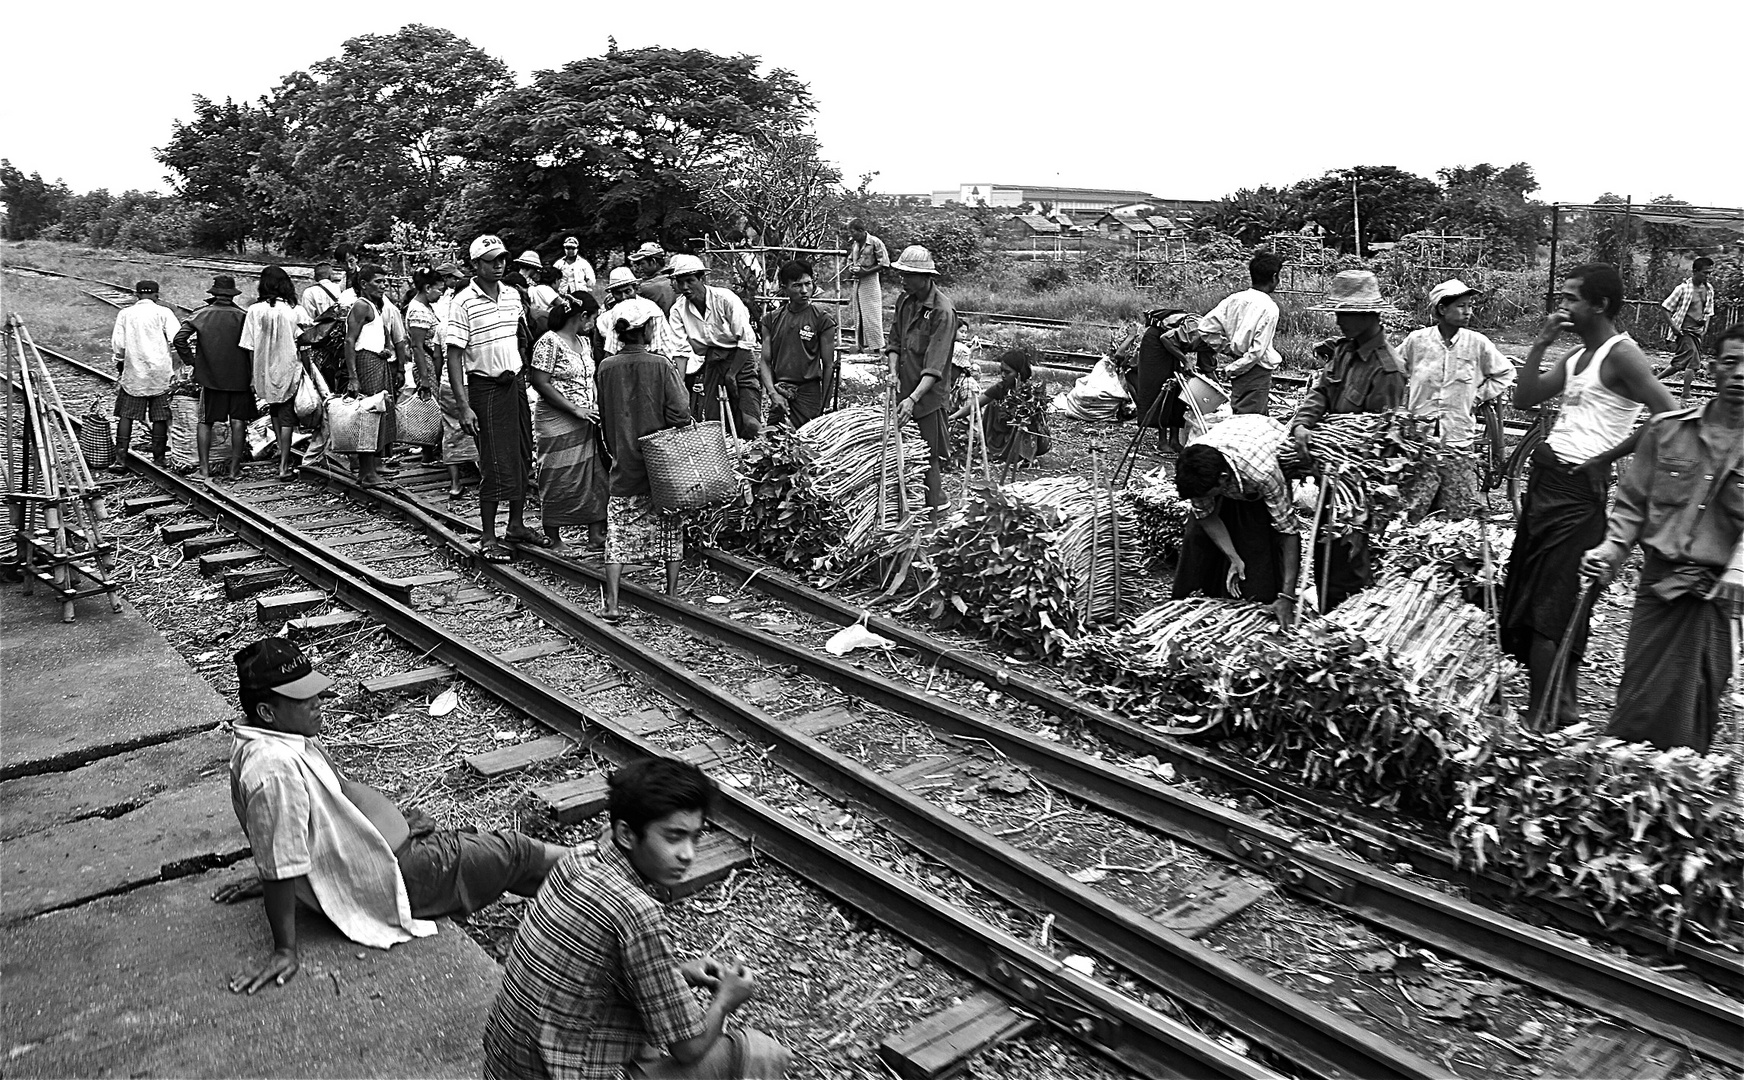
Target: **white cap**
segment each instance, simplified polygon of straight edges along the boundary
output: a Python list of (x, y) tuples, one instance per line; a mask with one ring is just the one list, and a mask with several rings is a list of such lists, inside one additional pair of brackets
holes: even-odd
[(678, 254), (672, 257), (666, 268), (668, 274), (674, 278), (691, 274), (704, 274), (708, 271), (701, 259), (693, 255)]
[(633, 329), (664, 317), (660, 307), (652, 301), (641, 297), (632, 297), (612, 307), (606, 314), (606, 325), (615, 331), (619, 322), (625, 323), (627, 328)]
[(607, 286), (608, 290), (627, 285), (635, 285), (638, 281), (634, 273), (629, 267), (620, 266), (613, 269), (608, 277)]
[(488, 258), (498, 254), (506, 254), (507, 250), (502, 240), (496, 236), (488, 234), (480, 236), (472, 242), (469, 252), (469, 260), (475, 261), (481, 258)]
[(579, 246), (578, 239), (574, 236), (567, 236), (562, 242), (562, 246)]

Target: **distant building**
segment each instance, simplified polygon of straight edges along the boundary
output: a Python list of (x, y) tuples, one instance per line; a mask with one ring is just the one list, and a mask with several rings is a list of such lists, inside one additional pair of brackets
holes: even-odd
[(1047, 237), (1059, 237), (1064, 230), (1059, 223), (1039, 215), (1020, 215), (1008, 219), (1000, 224), (997, 231), (1002, 239), (1013, 241), (1023, 241)]
[(1013, 207), (1032, 204), (1038, 207), (1048, 203), (1053, 212), (1103, 211), (1113, 207), (1157, 198), (1144, 191), (1012, 184), (966, 183), (953, 188), (933, 190), (932, 205), (943, 206), (954, 203), (966, 206)]
[(1156, 235), (1156, 230), (1149, 221), (1142, 217), (1121, 215), (1110, 212), (1103, 214), (1095, 220), (1092, 227), (1104, 235), (1117, 238), (1150, 237)]

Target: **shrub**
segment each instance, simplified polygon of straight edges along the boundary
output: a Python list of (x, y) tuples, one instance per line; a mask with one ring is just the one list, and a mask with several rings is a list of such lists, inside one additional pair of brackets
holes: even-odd
[(746, 482), (737, 501), (709, 515), (701, 525), (702, 534), (715, 544), (760, 556), (781, 566), (811, 571), (845, 533), (839, 515), (830, 510), (809, 477), (810, 451), (787, 428), (770, 424), (758, 440), (748, 444), (739, 469)]

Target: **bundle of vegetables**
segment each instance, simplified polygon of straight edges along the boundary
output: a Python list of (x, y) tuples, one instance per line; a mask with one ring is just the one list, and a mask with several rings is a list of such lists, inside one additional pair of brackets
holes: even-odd
[[(1465, 601), (1456, 586), (1427, 564), (1407, 575), (1384, 576), (1374, 586), (1356, 593), (1326, 617), (1382, 651), (1406, 678), (1407, 686), (1417, 700), (1434, 709), (1475, 722), (1500, 699), (1499, 689), (1514, 665), (1500, 652), (1493, 621), (1483, 610)], [(1469, 737), (1480, 738), (1484, 732), (1474, 726)]]
[(1054, 511), (1060, 527), (1050, 539), (1051, 552), (1066, 572), (1069, 588), (1081, 622), (1088, 625), (1115, 617), (1137, 606), (1136, 581), (1146, 562), (1138, 541), (1138, 522), (1129, 502), (1111, 490), (1077, 477), (1047, 477), (1008, 484), (1004, 490), (1010, 496), (1033, 507)]
[[(1336, 414), (1325, 417), (1309, 434), (1309, 455), (1327, 487), (1326, 507), (1321, 529), (1323, 534), (1341, 536), (1356, 532), (1379, 534), (1393, 518), (1428, 507), (1439, 454), (1436, 445), (1424, 438), (1411, 418), (1397, 411), (1383, 414)], [(1279, 456), (1287, 474), (1292, 472), (1293, 443)]]
[(1140, 540), (1139, 545), (1149, 560), (1172, 563), (1178, 558), (1182, 538), (1191, 516), (1191, 504), (1179, 495), (1170, 469), (1164, 465), (1129, 482), (1127, 493), (1133, 508)]
[(898, 467), (897, 430), (888, 430), (885, 412), (878, 407), (862, 406), (826, 413), (801, 427), (795, 437), (811, 455), (810, 478), (819, 496), (842, 520), (842, 529), (830, 552), (831, 561), (841, 561), (878, 543), (881, 535), (897, 526), (900, 513), (899, 485), (906, 490), (910, 513), (918, 513), (924, 508), (927, 449), (911, 425), (903, 428), (900, 471)]
[[(1492, 583), (1498, 586), (1509, 556), (1514, 535), (1511, 529), (1471, 520), (1452, 522), (1428, 518), (1416, 524), (1394, 523), (1378, 546), (1380, 573), (1410, 574), (1422, 566), (1430, 566), (1462, 587), (1480, 587)], [(1490, 551), (1490, 568), (1484, 566), (1484, 548), (1486, 540)]]
[(919, 611), (946, 625), (966, 624), (996, 641), (1025, 648), (1039, 655), (1055, 655), (1078, 629), (1079, 621), (1068, 574), (1056, 554), (1055, 543), (1061, 527), (1058, 512), (1047, 506), (1029, 503), (994, 485), (976, 483), (964, 505), (953, 513), (928, 542), (924, 557), (913, 564), (921, 589), (896, 610)]
[(767, 426), (757, 440), (745, 444), (738, 468), (743, 481), (739, 499), (704, 515), (695, 525), (704, 542), (757, 555), (777, 564), (800, 570), (814, 569), (840, 540), (845, 528), (840, 511), (822, 498), (812, 477), (812, 453), (791, 431), (779, 425)]
[(1319, 620), (1292, 634), (1281, 631), (1265, 607), (1234, 600), (1191, 598), (1164, 603), (1117, 632), (1085, 635), (1064, 646), (1067, 669), (1086, 698), (1176, 734), (1216, 740), (1240, 757), (1287, 773), (1312, 786), (1339, 791), (1366, 802), (1436, 817), (1451, 804), (1457, 772), (1454, 756), (1464, 745), (1458, 719), (1426, 706), (1410, 692), (1406, 678), (1382, 653), (1338, 625)]
[(1688, 931), (1714, 937), (1744, 934), (1744, 811), (1734, 777), (1736, 759), (1724, 754), (1699, 755), (1685, 747), (1663, 753), (1646, 744), (1625, 744), (1583, 724), (1548, 733), (1517, 731), (1472, 750), (1461, 785), (1451, 842), (1468, 865), (1508, 877), (1520, 894), (1578, 901), (1610, 924), (1632, 919), (1654, 925), (1676, 940)]

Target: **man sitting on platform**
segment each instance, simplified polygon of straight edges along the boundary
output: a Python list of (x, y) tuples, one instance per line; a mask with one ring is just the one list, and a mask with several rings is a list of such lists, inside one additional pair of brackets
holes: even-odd
[(1282, 626), (1293, 625), (1301, 554), (1300, 528), (1277, 456), (1290, 439), (1283, 425), (1269, 416), (1245, 414), (1226, 419), (1188, 442), (1179, 455), (1176, 472), (1177, 492), (1192, 503), (1193, 515), (1185, 530), (1171, 595), (1174, 600), (1193, 595), (1236, 596), (1273, 605)]
[[(696, 765), (670, 758), (648, 758), (618, 768), (608, 780), (608, 827), (595, 858), (578, 852), (561, 861), (520, 923), (504, 968), (503, 984), (485, 1027), (483, 1075), (494, 1080), (695, 1078), (781, 1080), (791, 1052), (767, 1034), (745, 1027), (729, 1035), (726, 1022), (758, 989), (754, 971), (705, 956), (679, 964), (660, 902), (688, 874), (715, 795), (714, 785)], [(691, 988), (709, 989), (713, 996), (707, 1008), (700, 1006)]]
[(333, 681), (315, 671), (299, 648), (282, 638), (265, 638), (235, 654), (244, 719), (234, 724), (230, 774), (233, 807), (252, 847), (258, 876), (222, 887), (213, 897), (224, 904), (263, 895), (275, 950), (256, 972), (231, 979), (230, 990), (252, 994), (268, 984), (283, 985), (299, 971), (296, 910), (298, 902), (324, 913), (345, 936), (361, 945), (382, 948), (437, 932), (430, 919), (450, 916), (462, 920), (507, 892), (532, 897), (567, 850), (511, 831), (438, 830), (430, 816), (416, 809), (404, 814), (380, 792), (343, 777), (318, 740), (322, 724), (320, 700)]

